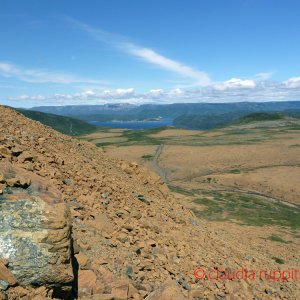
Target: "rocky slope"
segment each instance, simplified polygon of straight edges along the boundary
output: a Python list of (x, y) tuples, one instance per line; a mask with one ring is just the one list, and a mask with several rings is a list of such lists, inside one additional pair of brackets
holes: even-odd
[[(228, 274), (242, 268), (277, 270), (279, 265), (261, 253), (257, 253), (250, 247), (232, 245), (195, 217), (193, 213), (178, 203), (157, 175), (134, 163), (108, 158), (102, 150), (93, 145), (63, 135), (39, 123), (30, 120), (6, 107), (0, 107), (0, 288), (0, 299), (44, 299), (48, 298), (71, 299), (141, 299), (156, 300), (188, 299), (295, 299), (299, 298), (299, 282), (292, 280), (267, 280), (233, 279), (229, 280), (195, 279), (194, 270), (200, 266), (206, 270), (219, 270), (220, 274)], [(280, 269), (293, 267), (284, 265)]]

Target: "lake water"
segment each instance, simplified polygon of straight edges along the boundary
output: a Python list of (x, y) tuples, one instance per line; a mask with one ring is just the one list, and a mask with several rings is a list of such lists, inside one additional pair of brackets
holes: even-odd
[(146, 129), (157, 128), (163, 126), (171, 126), (173, 123), (173, 118), (164, 118), (157, 121), (112, 121), (106, 122), (92, 121), (88, 123), (90, 123), (97, 126), (102, 127), (121, 128), (124, 129)]

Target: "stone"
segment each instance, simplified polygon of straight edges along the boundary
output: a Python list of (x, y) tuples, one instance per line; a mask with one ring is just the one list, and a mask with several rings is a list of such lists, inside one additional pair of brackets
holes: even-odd
[(5, 265), (1, 260), (0, 263), (0, 280), (7, 282), (10, 286), (16, 285), (17, 281), (15, 277)]
[(127, 278), (133, 279), (134, 275), (133, 269), (132, 266), (128, 266), (126, 269), (126, 275), (129, 277)]
[(21, 153), (18, 157), (18, 161), (23, 162), (23, 163), (28, 161), (29, 162), (33, 161), (34, 160), (34, 156), (31, 152), (27, 151), (25, 151)]
[(9, 158), (11, 157), (11, 152), (6, 147), (2, 146), (0, 146), (0, 157)]
[(176, 282), (172, 281), (173, 280), (169, 280), (163, 284), (156, 290), (149, 294), (145, 299), (148, 300), (182, 300), (186, 299), (186, 298), (181, 292)]
[(29, 187), (31, 183), (30, 179), (26, 179), (21, 177), (14, 177), (16, 178), (11, 178), (6, 180), (6, 182), (9, 187), (20, 187), (25, 189)]
[(81, 269), (84, 269), (86, 266), (89, 260), (89, 256), (88, 258), (85, 254), (81, 253), (78, 253), (80, 254), (76, 254), (75, 256), (77, 260), (78, 264)]
[(75, 184), (74, 183), (74, 181), (73, 180), (69, 178), (65, 178), (64, 180), (63, 178), (63, 183), (68, 186)]
[(112, 294), (115, 300), (124, 300), (128, 299), (128, 295), (129, 287), (128, 282), (124, 281), (119, 281), (113, 285), (112, 290)]
[(9, 283), (5, 281), (0, 279), (0, 289), (3, 290), (7, 290), (9, 286)]
[(138, 290), (131, 284), (129, 284), (128, 287), (128, 298), (134, 298), (135, 295), (138, 295)]
[(115, 300), (114, 296), (111, 294), (97, 294), (95, 295), (94, 295), (89, 299), (94, 300)]
[(138, 200), (139, 200), (149, 205), (150, 203), (150, 202), (147, 198), (146, 199), (144, 195), (138, 194), (140, 195), (137, 195)]
[(189, 293), (189, 299), (202, 299), (204, 295), (202, 290), (198, 289), (192, 289), (194, 290), (190, 290)]
[(28, 290), (27, 290), (24, 288), (20, 286), (16, 286), (14, 289), (14, 291), (17, 295), (18, 294), (19, 297), (23, 297), (27, 295), (28, 294)]
[(38, 295), (37, 295), (33, 297), (32, 300), (45, 300), (50, 299), (44, 296)]
[[(71, 224), (70, 215), (68, 207), (65, 203), (61, 203), (59, 191), (49, 190), (46, 186), (47, 184), (36, 175), (30, 174), (26, 171), (15, 168), (13, 172), (22, 174), (24, 178), (29, 178), (32, 176), (34, 185), (27, 189), (19, 187), (10, 187), (10, 193), (5, 193), (0, 196), (0, 257), (6, 259), (9, 264), (7, 268), (13, 275), (19, 284), (24, 286), (31, 285), (43, 285), (48, 287), (57, 286), (70, 286), (73, 280), (73, 272), (71, 264), (71, 253), (70, 249), (71, 243), (70, 236)], [(8, 276), (11, 273), (3, 272)], [(11, 278), (10, 284), (15, 281)], [(0, 166), (1, 170), (5, 168)]]
[(18, 147), (16, 147), (12, 149), (11, 152), (13, 156), (19, 156), (23, 151), (24, 150)]
[(108, 233), (108, 234), (113, 232), (113, 227), (112, 223), (105, 213), (101, 214), (96, 214), (92, 217), (95, 219), (87, 221), (86, 220), (86, 224), (94, 228), (99, 232), (103, 232)]
[(105, 285), (101, 280), (97, 280), (95, 286), (93, 288), (93, 295), (97, 294), (101, 294), (105, 292)]
[(191, 288), (189, 284), (187, 283), (183, 277), (180, 277), (178, 281), (179, 284), (186, 290), (190, 290)]
[(111, 284), (115, 281), (114, 276), (112, 272), (106, 268), (102, 266), (93, 266), (100, 275), (101, 280), (106, 284)]
[(91, 289), (96, 286), (95, 285), (97, 280), (97, 277), (95, 273), (91, 270), (79, 270), (78, 273), (78, 289), (85, 289), (89, 288)]

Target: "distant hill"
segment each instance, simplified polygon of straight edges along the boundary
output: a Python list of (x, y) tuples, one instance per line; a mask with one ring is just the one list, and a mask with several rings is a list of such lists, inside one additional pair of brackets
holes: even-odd
[(288, 118), (300, 118), (300, 112), (295, 111), (293, 112), (257, 112), (249, 114), (246, 114), (242, 112), (223, 113), (219, 114), (195, 115), (183, 115), (176, 118), (173, 122), (174, 126), (177, 127), (189, 129), (202, 129), (202, 130), (218, 128), (223, 127), (229, 125), (233, 125), (246, 124), (255, 122), (270, 121), (280, 120)]
[(25, 116), (33, 120), (38, 121), (43, 124), (48, 126), (62, 133), (73, 136), (79, 135), (92, 132), (92, 131), (96, 130), (97, 127), (81, 120), (69, 117), (61, 116), (53, 114), (36, 111), (21, 109), (15, 109), (19, 112)]
[[(298, 115), (300, 111), (300, 101), (284, 101), (280, 102), (250, 102), (228, 103), (188, 103), (166, 104), (162, 105), (158, 104), (145, 104), (141, 105), (121, 104), (91, 105), (48, 106), (40, 107), (34, 107), (31, 110), (57, 114), (76, 118), (86, 122), (96, 121), (103, 122), (108, 122), (114, 120), (122, 121), (145, 120), (159, 117), (172, 119), (175, 127), (190, 129), (211, 129), (224, 126), (233, 122), (245, 116), (254, 114), (248, 121), (252, 118), (271, 118), (270, 114), (286, 113), (290, 115)], [(257, 113), (266, 113), (262, 115), (254, 115)]]
[(133, 120), (141, 120), (149, 118), (165, 117), (174, 119), (183, 115), (200, 115), (205, 116), (229, 114), (235, 113), (240, 116), (258, 112), (279, 112), (300, 110), (300, 101), (284, 101), (280, 102), (250, 102), (228, 103), (188, 103), (166, 104), (162, 105), (158, 104), (145, 104), (141, 105), (121, 104), (89, 105), (48, 106), (34, 107), (31, 110), (73, 117), (86, 121), (103, 121), (120, 120), (124, 121)]
[(235, 123), (238, 124), (242, 124), (254, 122), (267, 121), (280, 120), (290, 116), (288, 113), (268, 113), (262, 112), (260, 113), (255, 113), (244, 116), (238, 119)]
[(234, 120), (238, 119), (242, 115), (238, 113), (218, 113), (214, 114), (209, 114), (204, 115), (196, 114), (188, 114), (182, 115), (174, 119), (173, 124), (176, 127), (188, 129), (199, 129), (203, 130), (212, 129), (216, 128), (221, 127), (230, 123)]

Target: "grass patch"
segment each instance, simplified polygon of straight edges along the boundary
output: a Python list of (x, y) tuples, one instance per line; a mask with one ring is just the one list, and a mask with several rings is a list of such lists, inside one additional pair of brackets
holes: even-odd
[(193, 209), (194, 213), (198, 216), (200, 215), (200, 216), (205, 218), (209, 220), (213, 220), (217, 221), (222, 220), (222, 215), (223, 209), (222, 204), (217, 203), (214, 201), (210, 199), (204, 198), (201, 198), (194, 200), (194, 203), (206, 206), (206, 208), (205, 209), (200, 211)]
[(154, 130), (150, 129), (148, 130), (128, 130), (124, 131), (122, 136), (126, 138), (128, 141), (124, 143), (129, 144), (138, 144), (143, 145), (141, 144), (153, 145), (157, 145), (161, 144), (161, 141), (160, 140), (149, 136)]
[[(211, 220), (221, 220), (236, 221), (245, 225), (257, 226), (276, 225), (295, 229), (300, 228), (300, 208), (291, 207), (280, 202), (274, 202), (267, 198), (260, 197), (253, 195), (246, 195), (238, 193), (230, 193), (206, 191), (201, 198), (195, 199), (194, 202), (195, 203), (205, 207), (202, 210), (194, 209), (194, 213), (199, 217)], [(273, 241), (287, 242), (274, 235), (272, 239)]]
[(283, 243), (290, 243), (290, 241), (286, 241), (279, 236), (274, 234), (272, 235), (266, 239), (273, 241)]
[(147, 161), (152, 161), (154, 159), (154, 155), (150, 154), (145, 154), (147, 155), (143, 155), (142, 158)]
[(186, 196), (194, 196), (194, 192), (191, 190), (187, 190), (177, 186), (168, 185), (170, 186), (168, 186), (171, 192), (182, 194)]
[(284, 260), (280, 258), (276, 257), (272, 257), (272, 258), (276, 263), (280, 264), (284, 264)]
[(239, 174), (242, 172), (238, 169), (232, 169), (231, 171), (230, 169), (228, 173), (235, 174)]

